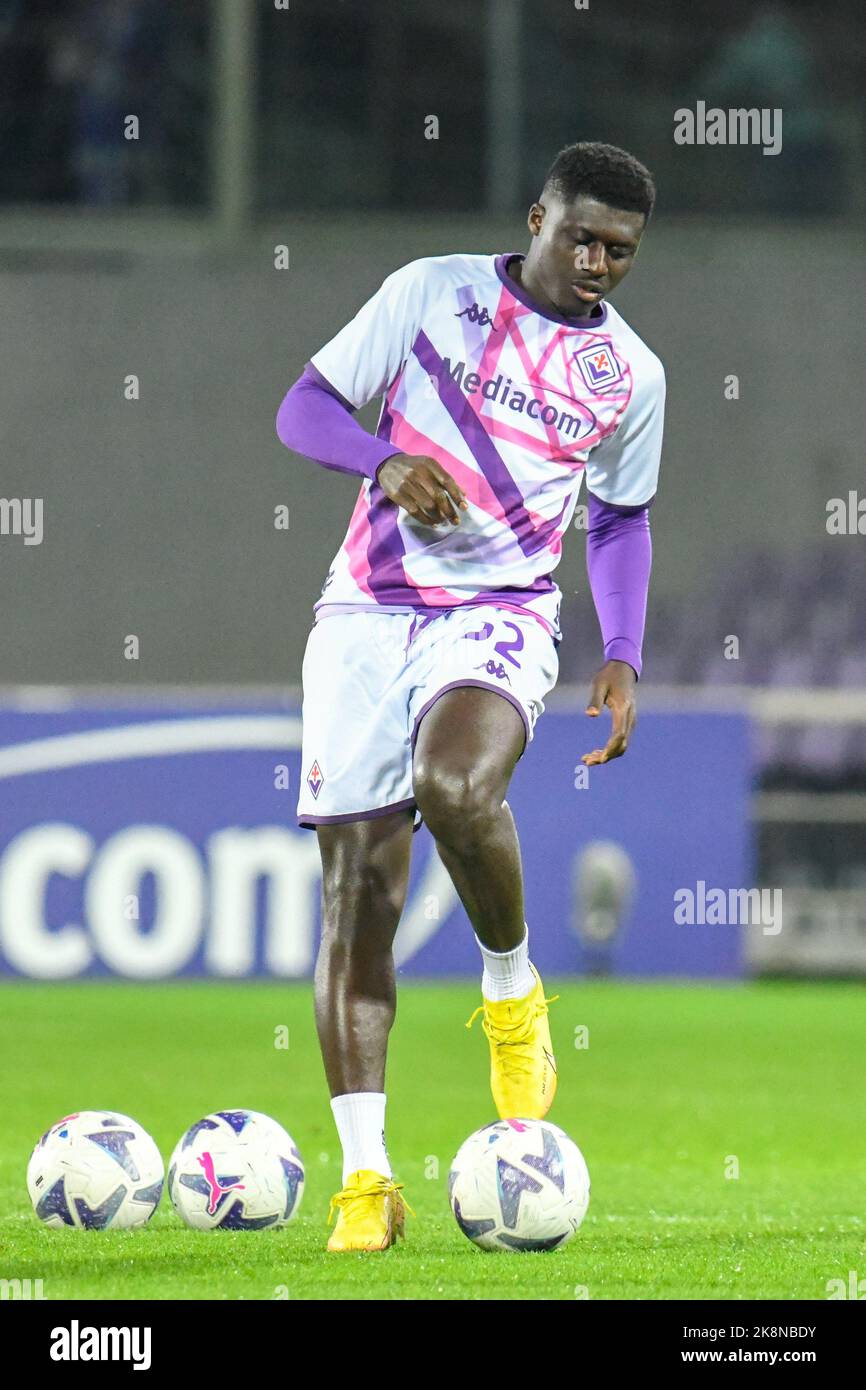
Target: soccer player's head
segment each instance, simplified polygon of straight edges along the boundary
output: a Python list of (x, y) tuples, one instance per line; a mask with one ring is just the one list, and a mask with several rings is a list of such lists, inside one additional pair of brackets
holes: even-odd
[(591, 313), (594, 305), (615, 289), (630, 269), (655, 201), (655, 186), (651, 174), (636, 158), (615, 146), (594, 142), (580, 142), (562, 149), (549, 169), (538, 201), (529, 210), (528, 225), (534, 239), (526, 259), (527, 268), (550, 300), (565, 317)]

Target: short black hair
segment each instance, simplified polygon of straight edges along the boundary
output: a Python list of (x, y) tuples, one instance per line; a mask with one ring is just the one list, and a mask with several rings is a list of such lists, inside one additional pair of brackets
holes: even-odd
[(595, 142), (579, 142), (561, 149), (546, 175), (542, 193), (551, 190), (566, 203), (580, 196), (586, 196), (621, 210), (642, 212), (648, 220), (654, 207), (656, 191), (653, 177), (647, 168), (628, 152), (610, 144)]

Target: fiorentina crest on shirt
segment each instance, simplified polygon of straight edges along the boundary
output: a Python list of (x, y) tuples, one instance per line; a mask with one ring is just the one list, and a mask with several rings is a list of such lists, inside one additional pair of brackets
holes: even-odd
[(600, 344), (582, 349), (573, 354), (584, 381), (591, 391), (599, 391), (622, 380), (622, 373), (612, 350), (606, 345)]
[(324, 782), (324, 778), (317, 761), (314, 761), (307, 776), (307, 782), (315, 800), (317, 798)]

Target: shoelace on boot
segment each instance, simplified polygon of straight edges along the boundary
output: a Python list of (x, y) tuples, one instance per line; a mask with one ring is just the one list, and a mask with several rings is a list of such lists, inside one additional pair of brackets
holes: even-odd
[[(488, 1037), (499, 1043), (518, 1043), (526, 1041), (537, 1018), (548, 1011), (548, 1006), (561, 998), (556, 995), (545, 999), (529, 1007), (524, 1018), (516, 1020), (513, 1024), (498, 1025), (492, 1023), (485, 1017), (483, 1027)], [(483, 1003), (476, 1008), (465, 1026), (469, 1030), (477, 1017), (486, 1011)]]
[[(368, 1200), (380, 1195), (402, 1192), (404, 1185), (383, 1178), (380, 1182), (360, 1189), (344, 1189), (331, 1198), (328, 1213), (327, 1224), (331, 1223), (335, 1210), (348, 1208), (355, 1200)], [(415, 1212), (403, 1196), (403, 1206), (415, 1217)]]

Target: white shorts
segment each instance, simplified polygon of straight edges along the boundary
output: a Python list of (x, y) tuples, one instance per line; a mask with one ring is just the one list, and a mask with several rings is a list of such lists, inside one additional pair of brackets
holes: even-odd
[(495, 690), (514, 705), (524, 721), (527, 743), (559, 672), (556, 643), (537, 619), (489, 604), (417, 614), (360, 609), (321, 618), (310, 632), (303, 664), (303, 742), (298, 821), (301, 826), (346, 822), (415, 807), (411, 759), (420, 721), (443, 692), (462, 685)]

